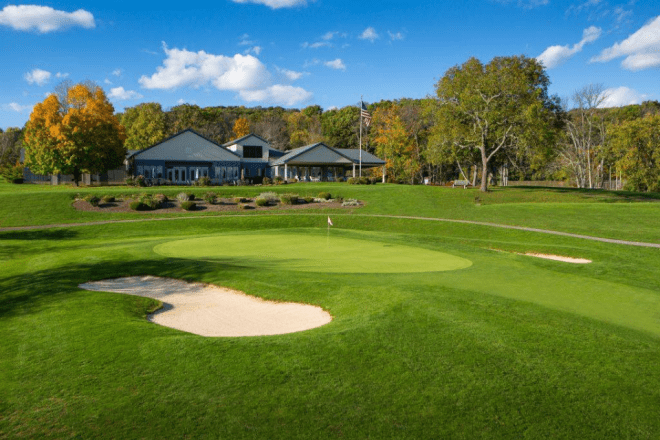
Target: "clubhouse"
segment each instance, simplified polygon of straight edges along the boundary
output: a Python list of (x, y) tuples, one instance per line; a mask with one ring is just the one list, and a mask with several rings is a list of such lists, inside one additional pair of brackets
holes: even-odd
[(215, 184), (230, 183), (234, 184), (241, 180), (259, 183), (265, 177), (274, 178), (278, 176), (284, 179), (297, 179), (301, 181), (332, 181), (341, 179), (349, 175), (355, 177), (361, 164), (361, 168), (385, 167), (386, 162), (365, 151), (332, 148), (323, 143), (316, 143), (285, 152), (272, 148), (268, 141), (256, 135), (251, 134), (220, 145), (202, 136), (191, 129), (187, 129), (146, 149), (128, 152), (126, 163), (127, 169), (135, 176), (142, 175), (149, 183), (166, 183), (188, 185), (203, 177), (207, 177)]

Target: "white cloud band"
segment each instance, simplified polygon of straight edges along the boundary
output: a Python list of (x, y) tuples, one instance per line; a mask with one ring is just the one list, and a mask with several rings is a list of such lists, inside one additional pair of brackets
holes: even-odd
[(93, 16), (90, 12), (80, 9), (70, 13), (64, 11), (56, 10), (50, 7), (34, 5), (9, 5), (0, 10), (0, 25), (8, 26), (16, 30), (25, 31), (37, 31), (41, 33), (46, 33), (77, 26), (90, 29), (95, 27), (95, 21)]

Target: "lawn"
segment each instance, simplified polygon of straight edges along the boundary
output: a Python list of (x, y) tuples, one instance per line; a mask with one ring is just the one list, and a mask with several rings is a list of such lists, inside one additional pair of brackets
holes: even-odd
[[(0, 232), (0, 438), (380, 438), (657, 438), (660, 434), (660, 250), (485, 226), (376, 216), (389, 215), (458, 219), (535, 227), (629, 240), (660, 242), (659, 205), (655, 198), (640, 194), (522, 188), (499, 189), (487, 194), (461, 189), (383, 185), (360, 187), (337, 184), (277, 186), (276, 191), (314, 195), (322, 191), (363, 200), (367, 205), (352, 212), (319, 210), (292, 213), (227, 215), (171, 214), (171, 221), (148, 221)], [(145, 316), (157, 305), (152, 299), (78, 289), (80, 282), (146, 274), (227, 286), (264, 299), (319, 305), (333, 316), (333, 322), (313, 330), (278, 336), (238, 338), (206, 338), (149, 323)], [(127, 188), (79, 189), (0, 185), (0, 227), (150, 218), (159, 214), (110, 214), (74, 211), (70, 203), (77, 192), (128, 194)], [(515, 254), (530, 251), (585, 258), (594, 262), (583, 266)], [(226, 195), (256, 195), (263, 188), (214, 188)], [(334, 224), (328, 232), (327, 214)]]

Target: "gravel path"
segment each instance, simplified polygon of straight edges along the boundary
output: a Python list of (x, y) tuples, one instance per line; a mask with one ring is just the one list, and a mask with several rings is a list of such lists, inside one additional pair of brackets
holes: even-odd
[[(360, 217), (368, 217), (398, 219), (405, 219), (423, 221), (445, 222), (476, 225), (541, 233), (589, 240), (623, 245), (656, 248), (660, 248), (660, 243), (654, 243), (622, 240), (591, 236), (550, 230), (485, 222), (465, 220), (408, 216), (385, 215), (373, 214), (355, 214), (330, 214), (333, 217), (345, 216)], [(33, 226), (7, 227), (1, 227), (0, 232), (38, 230), (57, 228), (62, 228), (99, 225), (122, 223), (133, 223), (153, 221), (168, 221), (237, 217), (252, 217), (249, 215), (220, 215), (218, 216), (202, 216), (138, 219), (115, 220), (81, 223), (56, 224)], [(272, 216), (303, 215), (308, 216), (312, 215), (325, 216), (329, 214), (320, 214), (309, 213), (307, 214), (273, 213), (271, 214), (264, 214), (259, 216), (268, 215)]]

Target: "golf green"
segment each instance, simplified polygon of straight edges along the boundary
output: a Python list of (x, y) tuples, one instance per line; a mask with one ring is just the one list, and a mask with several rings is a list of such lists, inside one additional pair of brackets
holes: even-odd
[(369, 240), (316, 234), (269, 233), (271, 234), (228, 234), (173, 241), (158, 245), (153, 249), (156, 253), (170, 257), (217, 261), (222, 263), (241, 266), (311, 272), (356, 273), (401, 273), (447, 271), (465, 268), (473, 265), (470, 260), (444, 253), (415, 247)]

